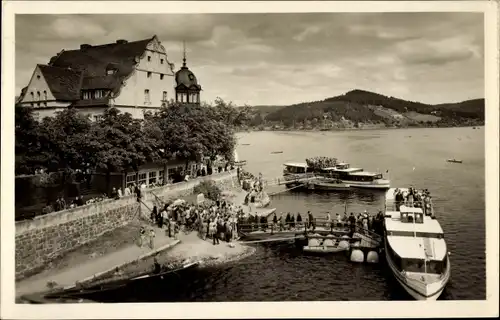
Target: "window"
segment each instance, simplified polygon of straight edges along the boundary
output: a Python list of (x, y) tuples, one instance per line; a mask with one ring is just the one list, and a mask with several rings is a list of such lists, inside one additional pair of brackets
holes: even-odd
[(146, 173), (141, 173), (139, 174), (139, 178), (138, 183), (140, 187), (143, 184), (147, 184), (147, 177)]
[(164, 74), (160, 74), (160, 80), (163, 80), (164, 76)]
[(164, 59), (160, 59), (160, 63), (163, 64), (164, 64)]
[(34, 98), (34, 92), (30, 92), (31, 97), (31, 101), (32, 101), (36, 100)]
[(135, 173), (133, 174), (128, 174), (126, 177), (126, 186), (130, 188), (131, 187), (132, 187), (136, 180), (136, 175)]
[(40, 80), (41, 76), (39, 75), (37, 75), (37, 79)]
[(158, 178), (158, 182), (159, 184), (163, 184), (164, 175), (164, 171), (162, 169), (160, 172), (159, 170)]
[(157, 172), (155, 171), (151, 171), (153, 172), (149, 172), (149, 184), (155, 184), (157, 181)]
[(147, 90), (144, 90), (145, 99), (145, 103), (149, 103), (150, 101), (150, 94), (149, 89), (145, 89)]
[(37, 106), (40, 106), (40, 102), (41, 98), (40, 91), (37, 91)]
[(44, 90), (43, 93), (45, 102), (46, 101), (48, 100), (47, 97), (47, 91)]
[(152, 72), (147, 72), (147, 78), (151, 78), (152, 74)]
[(162, 101), (166, 101), (167, 99), (167, 91), (163, 91), (162, 97)]
[(148, 56), (147, 59), (149, 63), (151, 60), (151, 56)]
[(106, 73), (108, 74), (106, 75), (111, 75), (115, 73), (115, 70), (113, 69), (108, 69)]

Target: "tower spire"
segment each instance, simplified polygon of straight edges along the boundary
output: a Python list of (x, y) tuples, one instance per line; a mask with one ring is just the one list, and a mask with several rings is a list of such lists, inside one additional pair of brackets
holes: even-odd
[(183, 67), (186, 67), (186, 50), (185, 39), (183, 42)]

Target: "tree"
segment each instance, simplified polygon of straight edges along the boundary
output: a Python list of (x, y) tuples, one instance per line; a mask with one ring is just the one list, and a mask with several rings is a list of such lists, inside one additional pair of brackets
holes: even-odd
[(25, 107), (15, 104), (15, 170), (16, 174), (32, 174), (37, 167), (46, 167), (48, 162), (54, 156), (46, 149), (41, 147), (40, 140), (40, 127), (33, 115), (33, 108), (29, 107)]
[(235, 107), (231, 102), (227, 103), (219, 97), (215, 100), (215, 104), (213, 108), (215, 113), (215, 120), (221, 121), (230, 126), (238, 127), (248, 125), (252, 119), (252, 111), (251, 107), (247, 106), (239, 107)]
[(105, 169), (109, 172), (116, 171), (138, 170), (140, 166), (147, 162), (158, 160), (158, 141), (154, 138), (158, 133), (151, 126), (143, 125), (143, 121), (139, 119), (133, 119), (129, 113), (121, 113), (115, 108), (110, 108), (105, 111), (103, 117), (98, 121), (94, 123), (92, 133), (93, 137), (92, 141), (93, 145), (93, 149), (96, 149), (97, 166)]
[(57, 171), (61, 170), (71, 172), (76, 169), (83, 169), (87, 163), (95, 163), (95, 151), (91, 149), (92, 141), (89, 136), (91, 129), (91, 121), (85, 116), (79, 113), (74, 109), (71, 108), (57, 113), (55, 117), (47, 117), (43, 119), (39, 125), (39, 144), (46, 154), (51, 156), (51, 159), (46, 163), (46, 167), (51, 171)]
[(221, 118), (220, 109), (206, 105), (171, 103), (167, 108), (163, 108), (155, 117), (156, 124), (161, 133), (162, 137), (158, 146), (166, 152), (161, 155), (164, 161), (169, 161), (175, 159), (181, 159), (186, 161), (186, 165), (191, 161), (201, 161), (202, 158), (207, 156), (214, 160), (218, 154), (231, 161), (236, 143), (236, 139), (230, 121), (226, 121)]

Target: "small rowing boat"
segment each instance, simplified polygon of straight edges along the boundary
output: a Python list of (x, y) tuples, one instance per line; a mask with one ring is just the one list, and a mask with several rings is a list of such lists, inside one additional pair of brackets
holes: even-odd
[(447, 159), (447, 162), (454, 163), (462, 163), (462, 160), (452, 159)]
[(275, 151), (271, 152), (271, 154), (281, 154), (284, 152), (282, 151)]

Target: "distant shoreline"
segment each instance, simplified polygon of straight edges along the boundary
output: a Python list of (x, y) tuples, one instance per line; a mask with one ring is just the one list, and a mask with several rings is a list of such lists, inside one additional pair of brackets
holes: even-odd
[(332, 128), (325, 130), (319, 128), (309, 129), (299, 129), (295, 128), (283, 129), (263, 128), (265, 129), (250, 128), (245, 130), (243, 129), (238, 129), (234, 131), (237, 133), (264, 132), (330, 132), (353, 131), (359, 131), (382, 130), (387, 130), (410, 129), (435, 129), (458, 128), (484, 128), (484, 124), (479, 125), (474, 125), (452, 126), (418, 126), (396, 127), (377, 127), (355, 128)]

